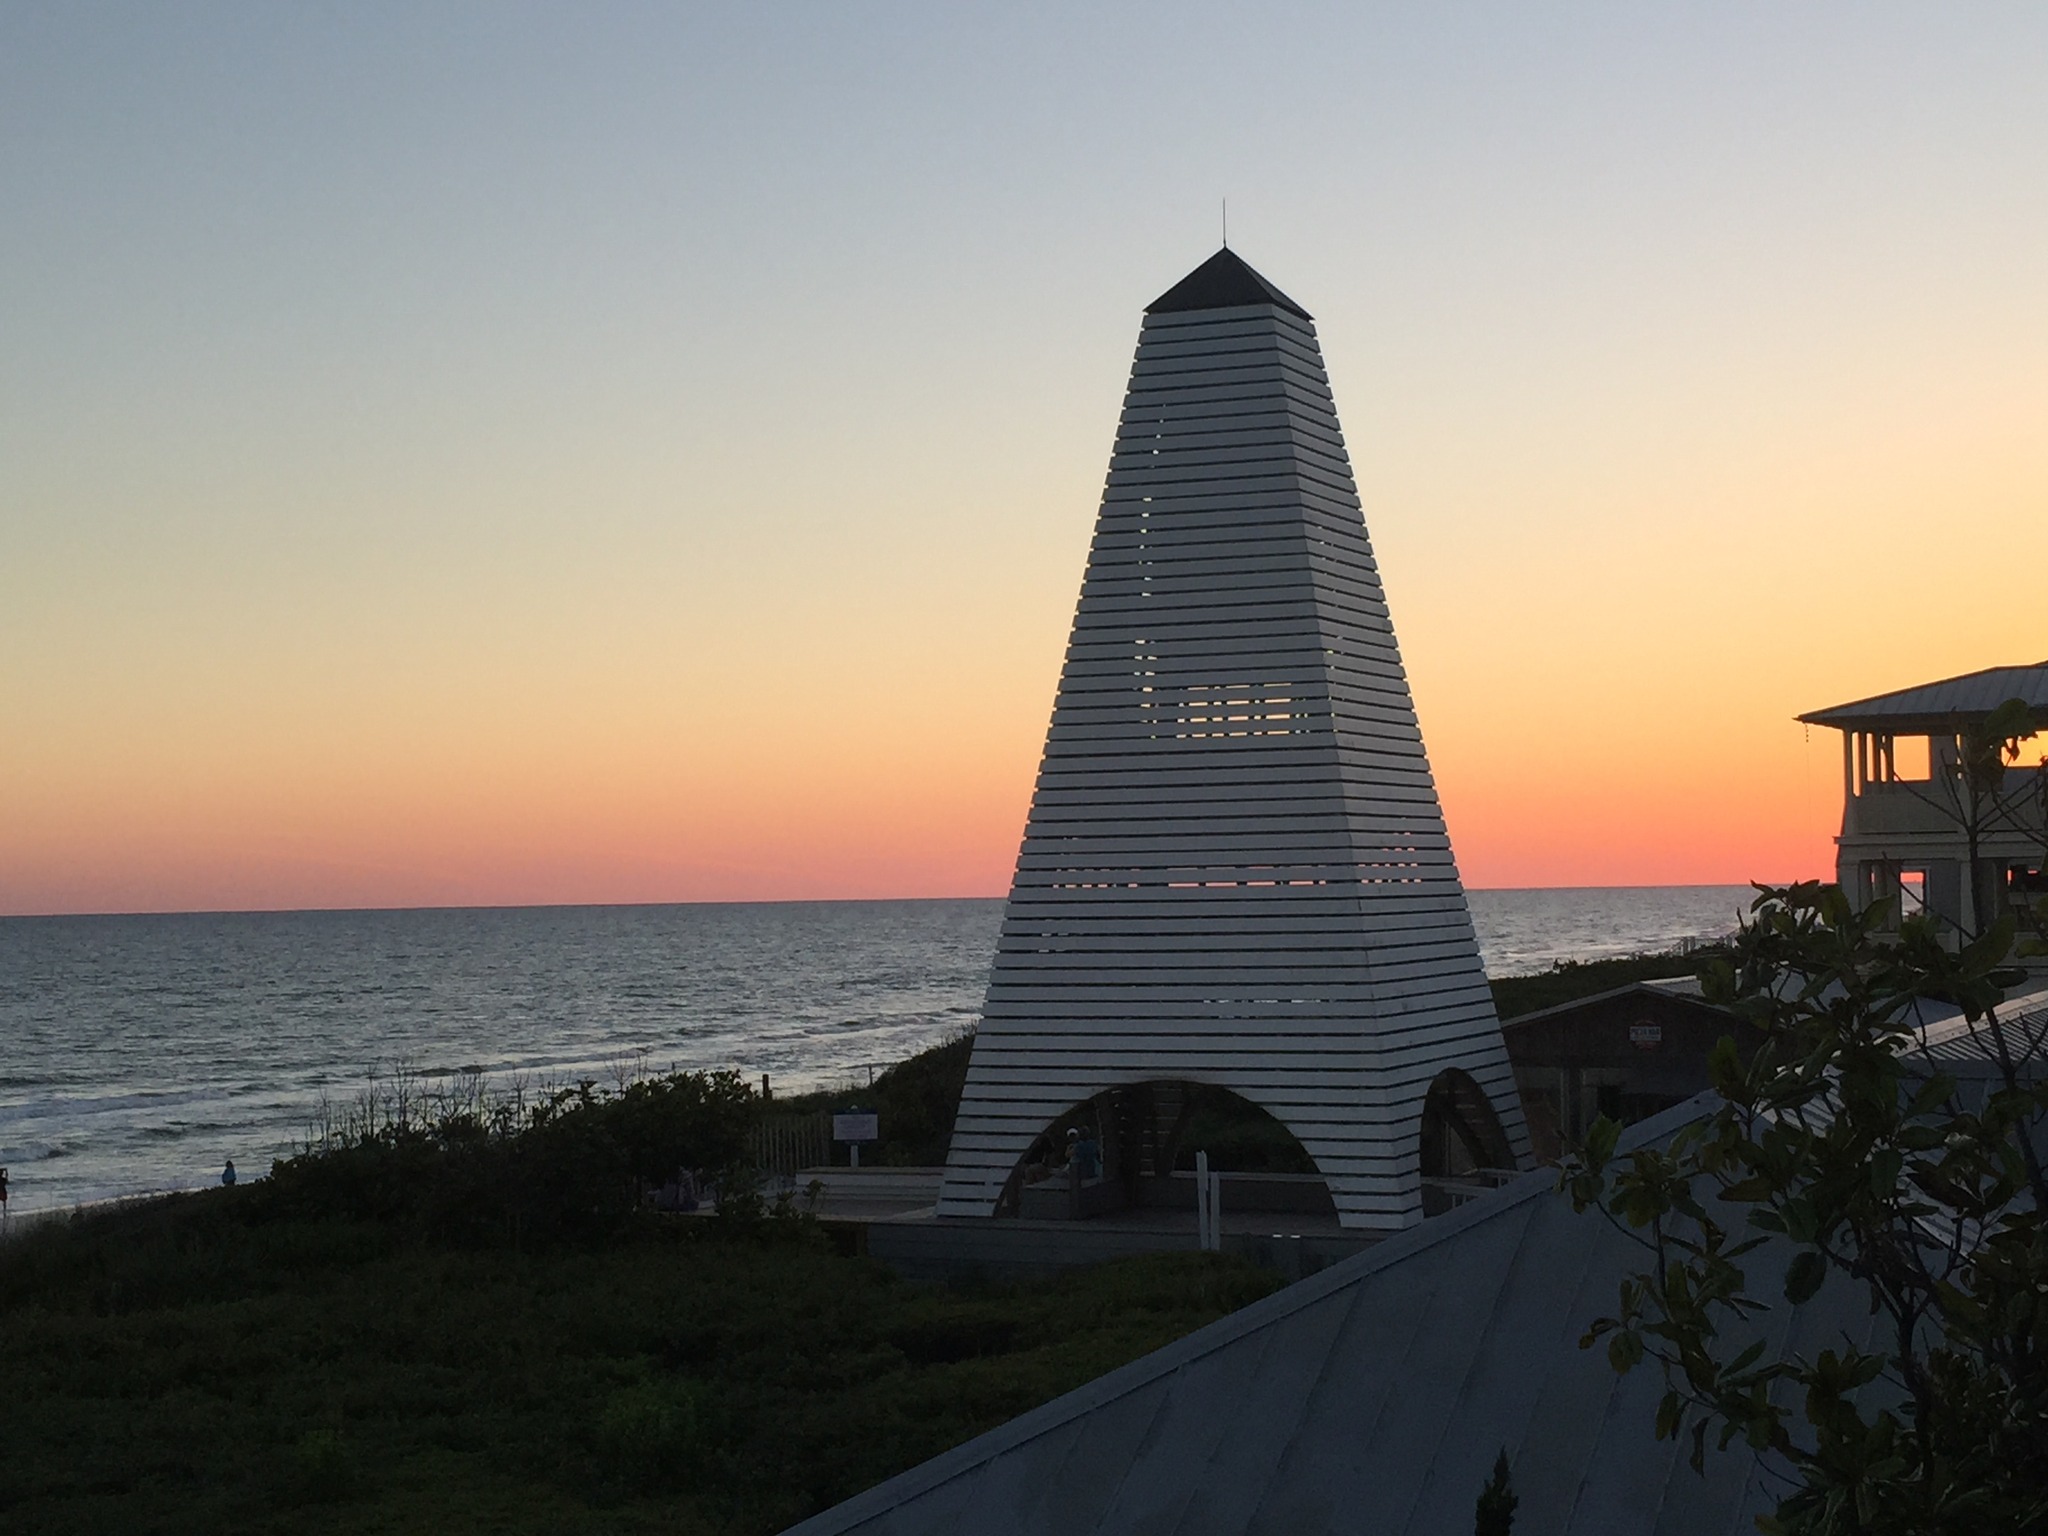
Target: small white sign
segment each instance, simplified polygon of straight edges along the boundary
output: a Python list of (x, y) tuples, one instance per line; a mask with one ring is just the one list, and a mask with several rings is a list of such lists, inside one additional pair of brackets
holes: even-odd
[(1640, 1022), (1629, 1026), (1629, 1039), (1631, 1044), (1640, 1049), (1654, 1049), (1661, 1045), (1663, 1038), (1663, 1031), (1660, 1023)]
[(879, 1140), (878, 1115), (874, 1112), (854, 1112), (850, 1113), (834, 1113), (833, 1118), (833, 1141), (843, 1143), (871, 1143)]

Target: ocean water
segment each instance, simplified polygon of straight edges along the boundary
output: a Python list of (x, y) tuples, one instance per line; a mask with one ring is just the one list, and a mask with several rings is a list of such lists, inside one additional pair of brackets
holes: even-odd
[[(227, 1157), (254, 1175), (308, 1132), (323, 1099), (339, 1102), (399, 1070), (430, 1076), (474, 1068), (539, 1084), (648, 1068), (731, 1066), (790, 1088), (850, 1080), (942, 1039), (976, 1020), (1003, 904), (994, 900), (917, 901), (0, 919), (0, 1165), (10, 1169), (14, 1212), (212, 1181)], [(1750, 892), (1741, 886), (1472, 892), (1482, 954), (1492, 975), (1527, 973), (1559, 961), (1656, 950), (1729, 931)]]

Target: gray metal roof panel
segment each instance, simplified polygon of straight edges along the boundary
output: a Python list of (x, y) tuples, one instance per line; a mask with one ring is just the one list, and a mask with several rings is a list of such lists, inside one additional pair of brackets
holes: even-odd
[[(970, 1467), (964, 1475), (937, 1483), (915, 1502), (877, 1511), (877, 1517), (860, 1528), (870, 1536), (937, 1536), (943, 1532), (971, 1528), (973, 1519), (994, 1509), (1017, 1508), (1015, 1500), (988, 1499), (983, 1490), (997, 1464), (986, 1462)], [(1028, 1470), (1020, 1460), (1006, 1469), (1013, 1476), (1021, 1476)], [(1069, 1429), (1074, 1435), (1083, 1432), (1084, 1426), (1078, 1422)]]
[[(1953, 1015), (1925, 1028), (1918, 1053), (1949, 1073), (1996, 1073), (1995, 1050), (1988, 1028)], [(2017, 1056), (2038, 1060), (2048, 1042), (2048, 991), (2035, 990), (2007, 998), (2000, 1012), (2007, 1050)]]
[(1189, 1505), (1208, 1468), (1228, 1451), (1227, 1437), (1235, 1427), (1235, 1408), (1249, 1397), (1271, 1339), (1250, 1339), (1221, 1354), (1210, 1371), (1175, 1381), (1176, 1390), (1163, 1394), (1159, 1409), (1149, 1422), (1142, 1452), (1110, 1485), (1087, 1525), (1075, 1530), (1118, 1529), (1143, 1521), (1143, 1528), (1177, 1532), (1209, 1528)]
[[(1171, 1527), (1176, 1536), (1238, 1536), (1248, 1527), (1289, 1446), (1300, 1431), (1305, 1410), (1339, 1335), (1355, 1309), (1355, 1298), (1340, 1292), (1295, 1317), (1286, 1332), (1270, 1334), (1241, 1390), (1191, 1398), (1190, 1408), (1210, 1421), (1214, 1454), (1200, 1464), (1183, 1457), (1162, 1456), (1165, 1468), (1184, 1482), (1180, 1517)], [(1133, 1483), (1130, 1498), (1099, 1528), (1105, 1532), (1128, 1530), (1146, 1514), (1141, 1489)]]
[[(1471, 1331), (1457, 1382), (1427, 1416), (1426, 1434), (1413, 1437), (1411, 1451), (1404, 1451), (1401, 1438), (1391, 1441), (1392, 1459), (1424, 1470), (1414, 1481), (1412, 1497), (1388, 1528), (1415, 1531), (1457, 1528), (1470, 1520), (1473, 1500), (1500, 1450), (1520, 1447), (1542, 1385), (1540, 1376), (1520, 1368), (1513, 1349), (1502, 1350), (1500, 1340), (1554, 1329), (1555, 1299), (1530, 1288), (1531, 1270), (1555, 1270), (1558, 1256), (1528, 1242), (1528, 1232), (1544, 1218), (1540, 1205), (1530, 1205), (1513, 1251), (1498, 1278), (1497, 1298), (1482, 1327)], [(1462, 1411), (1465, 1404), (1484, 1411)]]
[[(1019, 1532), (1085, 1532), (1102, 1528), (1102, 1515), (1127, 1475), (1142, 1460), (1138, 1453), (1150, 1443), (1157, 1455), (1157, 1442), (1153, 1442), (1153, 1426), (1178, 1400), (1184, 1382), (1166, 1380), (1109, 1401), (1079, 1421), (1085, 1431), (1043, 1480), (1052, 1497), (1041, 1497), (1037, 1507), (1044, 1519), (1018, 1523)], [(1017, 1458), (1030, 1468), (1039, 1462), (1034, 1458)]]
[[(1613, 1308), (1617, 1283), (1638, 1250), (1598, 1214), (1573, 1214), (1545, 1171), (1389, 1240), (794, 1528), (804, 1536), (832, 1533), (1161, 1533), (1188, 1536), (1227, 1531), (1417, 1532), (1440, 1530), (1447, 1519), (1466, 1519), (1495, 1451), (1508, 1447), (1531, 1528), (1588, 1536), (1627, 1526), (1689, 1536), (1720, 1536), (1728, 1520), (1689, 1472), (1675, 1480), (1648, 1427), (1661, 1384), (1650, 1369), (1616, 1382), (1601, 1353), (1576, 1344), (1588, 1321)], [(1627, 1145), (1667, 1136), (1708, 1107), (1702, 1098), (1634, 1128)], [(1729, 1489), (1748, 1483), (1737, 1470), (1720, 1478)]]
[(1369, 1297), (1354, 1286), (1346, 1322), (1303, 1405), (1299, 1429), (1266, 1481), (1260, 1504), (1247, 1528), (1248, 1536), (1280, 1536), (1320, 1528), (1335, 1508), (1351, 1506), (1372, 1471), (1362, 1453), (1361, 1425), (1377, 1423), (1404, 1385), (1397, 1366), (1431, 1299), (1426, 1289), (1416, 1287), (1398, 1295)]
[[(795, 1527), (790, 1536), (859, 1532), (866, 1536), (1071, 1536), (1195, 1536), (1321, 1532), (1398, 1536), (1464, 1528), (1496, 1453), (1509, 1451), (1523, 1524), (1562, 1536), (1603, 1536), (1623, 1529), (1665, 1536), (1733, 1536), (1775, 1505), (1785, 1488), (1745, 1446), (1708, 1452), (1704, 1476), (1692, 1473), (1681, 1445), (1656, 1442), (1650, 1425), (1664, 1384), (1654, 1367), (1615, 1377), (1602, 1350), (1578, 1348), (1586, 1325), (1615, 1308), (1619, 1280), (1643, 1259), (1640, 1244), (1598, 1212), (1573, 1213), (1545, 1169), (1348, 1259)], [(1860, 1291), (1835, 1275), (1809, 1303), (1771, 1305), (1758, 1322), (1774, 1346), (1809, 1353), (1843, 1340), (1867, 1345), (1875, 1326)], [(1931, 1005), (1923, 1029), (1924, 1053), (1972, 1085), (1995, 1070), (1955, 1009)], [(1636, 1125), (1622, 1137), (1623, 1150), (1659, 1143), (1715, 1106), (1709, 1093)], [(1780, 1296), (1788, 1249), (1767, 1243), (1746, 1262), (1753, 1295)], [(2048, 1020), (2048, 990), (2008, 999), (2014, 1021)]]
[(1677, 977), (1647, 979), (1641, 985), (1661, 993), (1694, 998), (1701, 998), (1703, 994), (1702, 980), (1697, 974)]
[[(1590, 1319), (1612, 1311), (1616, 1276), (1614, 1257), (1626, 1240), (1603, 1223), (1565, 1231), (1565, 1246), (1583, 1256), (1584, 1269), (1557, 1298), (1559, 1309), (1545, 1333), (1536, 1336), (1547, 1348), (1540, 1369), (1528, 1362), (1516, 1362), (1535, 1378), (1527, 1420), (1513, 1450), (1516, 1488), (1528, 1509), (1558, 1512), (1555, 1528), (1561, 1530), (1583, 1495), (1588, 1471), (1611, 1428), (1614, 1402), (1625, 1384), (1613, 1374), (1602, 1350), (1581, 1350), (1576, 1343)], [(1557, 1218), (1573, 1216), (1560, 1199), (1533, 1236), (1535, 1241), (1557, 1244)]]
[(1504, 1019), (1500, 1022), (1503, 1030), (1546, 1021), (1591, 1006), (1634, 994), (1645, 994), (1674, 998), (1717, 1012), (1728, 1011), (1704, 1000), (1698, 977), (1676, 977), (1637, 981)]
[(1990, 668), (1803, 714), (1798, 720), (1848, 730), (1891, 726), (1899, 729), (1951, 727), (1985, 715), (2009, 699), (2019, 697), (2036, 710), (2048, 709), (2048, 660), (2035, 665)]
[(1523, 1208), (1474, 1227), (1454, 1251), (1434, 1253), (1401, 1277), (1411, 1284), (1427, 1284), (1430, 1303), (1410, 1338), (1398, 1377), (1399, 1384), (1365, 1438), (1375, 1464), (1409, 1471), (1412, 1475), (1372, 1477), (1346, 1509), (1359, 1530), (1388, 1531), (1441, 1528), (1422, 1505), (1428, 1481), (1411, 1473), (1429, 1466), (1449, 1438), (1491, 1439), (1484, 1425), (1467, 1425), (1458, 1411), (1463, 1387), (1485, 1346), (1532, 1214)]

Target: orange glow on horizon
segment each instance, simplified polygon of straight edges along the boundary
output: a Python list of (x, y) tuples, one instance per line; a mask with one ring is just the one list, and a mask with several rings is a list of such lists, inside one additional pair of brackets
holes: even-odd
[(1472, 887), (1729, 883), (1831, 875), (1840, 741), (1797, 713), (2048, 652), (2039, 574), (2048, 570), (2048, 97), (2037, 80), (2048, 15), (1640, 7), (1614, 19), (1547, 8), (1329, 8), (1314, 47), (1240, 6), (1170, 29), (1114, 6), (924, 22), (823, 9), (800, 26), (683, 6), (467, 19), (397, 32), (377, 10), (285, 8), (253, 30), (228, 9), (135, 7), (116, 50), (92, 9), (55, 7), (0, 48), (0, 207), (0, 913), (1003, 895), (1014, 863), (1143, 306), (1214, 249), (1220, 189), (1242, 254), (1312, 312), (1461, 872)]

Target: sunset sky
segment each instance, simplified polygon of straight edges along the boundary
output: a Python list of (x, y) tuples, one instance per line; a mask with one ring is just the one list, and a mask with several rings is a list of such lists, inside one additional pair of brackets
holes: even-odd
[(2048, 9), (2011, 6), (427, 6), (11, 5), (0, 11), (0, 913), (999, 894), (1007, 887), (1143, 305), (1215, 250), (1226, 196), (1232, 246), (1315, 314), (1462, 870), (1474, 886), (1737, 882), (1828, 873), (1839, 806), (1839, 740), (1794, 713), (1955, 672), (2048, 658)]

